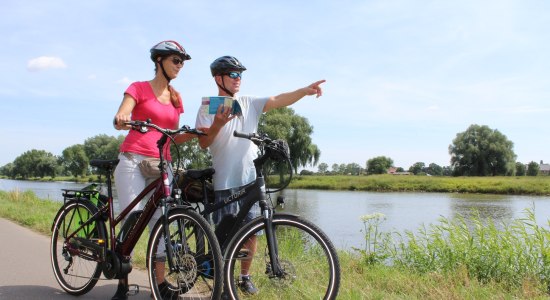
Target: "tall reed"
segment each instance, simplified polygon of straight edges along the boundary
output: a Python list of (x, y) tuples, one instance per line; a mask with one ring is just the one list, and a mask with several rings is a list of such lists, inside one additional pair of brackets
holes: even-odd
[[(392, 232), (390, 239), (384, 237), (383, 233), (379, 233), (376, 242), (384, 244), (378, 246), (376, 255), (371, 253), (369, 257), (384, 258), (380, 263), (408, 269), (420, 273), (438, 272), (449, 275), (458, 274), (466, 277), (465, 280), (474, 279), (482, 283), (497, 282), (512, 289), (527, 284), (535, 285), (541, 288), (546, 288), (550, 283), (550, 231), (546, 228), (537, 225), (533, 208), (524, 209), (524, 216), (507, 223), (496, 224), (491, 220), (482, 222), (478, 214), (474, 214), (471, 218), (457, 217), (453, 219), (440, 218), (438, 223), (427, 226), (423, 226), (415, 231), (406, 231), (402, 233)], [(366, 228), (380, 225), (379, 220), (362, 218)], [(376, 259), (369, 259), (368, 263), (376, 263)], [(372, 236), (368, 237), (367, 243), (372, 243)], [(361, 255), (365, 257), (365, 251), (359, 251)], [(376, 229), (370, 228), (371, 232)]]

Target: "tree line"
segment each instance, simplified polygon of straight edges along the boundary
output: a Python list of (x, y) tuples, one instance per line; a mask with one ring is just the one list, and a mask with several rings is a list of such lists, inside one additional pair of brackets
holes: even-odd
[[(451, 158), (449, 166), (440, 166), (432, 162), (428, 166), (423, 162), (416, 162), (406, 170), (401, 167), (395, 167), (392, 159), (385, 156), (379, 156), (367, 160), (364, 168), (357, 163), (341, 164), (333, 164), (330, 170), (328, 164), (322, 162), (318, 166), (318, 174), (350, 175), (373, 174), (387, 174), (391, 169), (396, 173), (404, 173), (418, 175), (447, 176), (538, 176), (540, 171), (540, 165), (533, 161), (526, 164), (516, 161), (516, 155), (513, 150), (513, 142), (509, 141), (505, 135), (484, 125), (473, 124), (465, 131), (457, 134), (449, 147), (449, 153)], [(301, 174), (308, 175), (314, 172), (303, 170)]]
[[(120, 146), (124, 139), (125, 135), (109, 136), (104, 133), (87, 139), (82, 144), (77, 144), (65, 148), (59, 157), (47, 151), (34, 149), (27, 151), (20, 155), (12, 162), (0, 167), (0, 175), (12, 178), (20, 178), (25, 179), (34, 177), (81, 176), (92, 174), (96, 171), (90, 168), (89, 163), (90, 159), (114, 159), (118, 157)], [(300, 166), (316, 165), (321, 153), (317, 145), (313, 144), (311, 136), (313, 132), (313, 128), (307, 119), (295, 113), (292, 108), (284, 107), (265, 113), (260, 119), (258, 132), (267, 134), (271, 139), (283, 139), (287, 141), (292, 155), (291, 160), (295, 173)], [(208, 151), (201, 149), (196, 138), (191, 141), (180, 145), (171, 145), (171, 151), (173, 158), (180, 158), (182, 161), (172, 161), (175, 166), (187, 169), (194, 169), (205, 168), (211, 165), (211, 157)]]
[[(289, 144), (292, 165), (296, 174), (299, 167), (314, 166), (319, 165), (317, 174), (352, 175), (384, 174), (390, 171), (405, 174), (443, 176), (538, 176), (540, 168), (539, 164), (533, 161), (527, 164), (516, 162), (516, 155), (513, 150), (513, 144), (504, 134), (485, 125), (472, 125), (465, 131), (457, 134), (448, 149), (451, 157), (450, 166), (440, 166), (434, 163), (416, 162), (406, 170), (401, 167), (395, 167), (392, 158), (381, 156), (368, 159), (364, 167), (357, 163), (340, 164), (336, 163), (329, 167), (326, 163), (318, 163), (321, 153), (320, 149), (313, 143), (311, 137), (313, 130), (307, 119), (296, 114), (292, 108), (285, 107), (271, 111), (260, 118), (259, 132), (264, 133), (274, 139), (285, 139)], [(43, 150), (32, 149), (20, 155), (12, 162), (0, 168), (0, 175), (15, 178), (70, 176), (85, 176), (95, 172), (89, 166), (90, 159), (113, 159), (118, 156), (120, 144), (124, 141), (124, 134), (117, 137), (100, 134), (85, 140), (83, 144), (72, 145), (64, 149), (60, 157)], [(207, 167), (211, 165), (211, 158), (208, 152), (200, 148), (195, 138), (191, 142), (171, 146), (171, 152), (183, 160), (176, 165), (187, 169)], [(302, 170), (301, 174), (306, 175), (315, 173), (307, 170)]]

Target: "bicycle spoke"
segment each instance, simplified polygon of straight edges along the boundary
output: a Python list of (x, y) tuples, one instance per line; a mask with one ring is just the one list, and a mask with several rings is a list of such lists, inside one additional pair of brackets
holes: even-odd
[[(94, 214), (93, 207), (79, 201), (73, 201), (62, 207), (62, 211), (54, 222), (54, 229), (52, 233), (51, 244), (51, 261), (56, 279), (62, 288), (69, 293), (75, 295), (82, 295), (89, 291), (96, 283), (101, 273), (101, 265), (98, 261), (99, 256), (94, 247), (90, 247), (89, 245), (105, 238), (105, 230), (102, 223), (98, 222), (93, 222), (88, 225), (81, 228), (81, 224), (87, 221), (89, 217)], [(73, 237), (67, 240), (68, 235)]]
[[(335, 250), (326, 236), (314, 225), (304, 220), (279, 218), (275, 216), (273, 222), (273, 229), (277, 243), (277, 253), (270, 256), (267, 240), (262, 220), (258, 219), (247, 225), (239, 232), (228, 249), (228, 260), (226, 264), (226, 276), (230, 281), (231, 293), (239, 299), (333, 299), (337, 293), (339, 281), (339, 266)], [(245, 286), (249, 284), (241, 279), (241, 273), (249, 273), (251, 281), (257, 290), (257, 294), (251, 295), (249, 292), (254, 290)], [(253, 256), (251, 252), (243, 252), (249, 239), (255, 236), (257, 249)], [(248, 272), (244, 269), (251, 260), (252, 262)], [(275, 261), (271, 261), (271, 257), (275, 257)]]
[[(168, 254), (164, 240), (164, 232), (162, 219), (158, 222), (152, 232), (148, 249), (148, 260), (150, 281), (153, 292), (157, 297), (171, 297), (175, 298), (180, 295), (185, 295), (185, 299), (217, 298), (221, 294), (222, 278), (222, 270), (221, 253), (217, 244), (212, 244), (215, 240), (214, 234), (204, 219), (193, 211), (193, 217), (189, 217), (190, 212), (184, 209), (171, 211), (168, 222), (170, 247), (172, 247), (172, 260), (174, 269), (170, 271), (168, 261)], [(163, 278), (157, 278), (159, 273), (164, 274)]]

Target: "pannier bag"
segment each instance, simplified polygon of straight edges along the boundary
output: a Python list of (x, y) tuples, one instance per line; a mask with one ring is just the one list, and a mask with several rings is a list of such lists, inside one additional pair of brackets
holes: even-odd
[[(75, 199), (81, 199), (88, 200), (96, 206), (100, 207), (106, 204), (107, 196), (101, 195), (100, 190), (98, 184), (93, 183), (85, 187), (80, 190), (63, 190), (64, 201)], [(77, 212), (74, 217), (74, 227), (79, 226), (88, 220), (91, 216), (88, 210), (79, 208)], [(95, 230), (95, 226), (93, 223), (82, 228), (77, 234), (80, 237), (87, 238), (91, 237), (91, 233)]]
[[(183, 199), (189, 202), (193, 203), (202, 202), (203, 198), (202, 184), (200, 180), (192, 178), (186, 175), (185, 171), (178, 171), (177, 175), (178, 177), (177, 181), (177, 185), (182, 191), (182, 195)], [(207, 198), (208, 203), (214, 203), (214, 191), (213, 186), (211, 181), (207, 180), (206, 182)]]

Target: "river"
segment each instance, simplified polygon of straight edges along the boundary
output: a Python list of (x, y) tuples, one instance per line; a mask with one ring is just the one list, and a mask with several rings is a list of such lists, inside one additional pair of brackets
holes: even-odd
[[(406, 230), (415, 231), (424, 225), (437, 224), (440, 217), (451, 218), (458, 216), (469, 217), (477, 211), (481, 219), (485, 220), (490, 218), (498, 224), (525, 216), (524, 210), (534, 207), (535, 215), (538, 224), (547, 228), (550, 209), (550, 196), (486, 195), (482, 194), (426, 193), (389, 193), (345, 191), (297, 190), (288, 189), (283, 192), (286, 198), (284, 212), (299, 214), (320, 226), (328, 234), (338, 249), (362, 248), (364, 244), (361, 216), (376, 213), (380, 213), (385, 216), (385, 220), (380, 226), (380, 230), (386, 232), (398, 232), (402, 233)], [(61, 189), (77, 189), (88, 185), (69, 182), (43, 182), (10, 180), (0, 179), (0, 190), (10, 191), (15, 190), (33, 190), (38, 197), (62, 202)]]

